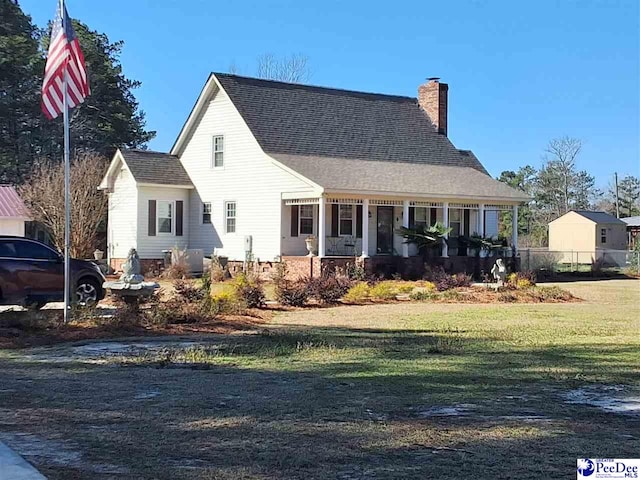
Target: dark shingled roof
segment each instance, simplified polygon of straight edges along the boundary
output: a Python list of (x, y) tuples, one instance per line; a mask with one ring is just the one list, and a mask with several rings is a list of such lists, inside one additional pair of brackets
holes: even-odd
[(507, 201), (528, 201), (527, 195), (506, 185), (479, 171), (468, 167), (402, 162), (383, 162), (361, 159), (332, 158), (328, 157), (316, 158), (293, 155), (270, 154), (274, 158), (315, 183), (329, 190), (342, 191), (379, 192), (383, 191), (401, 194), (436, 195), (441, 197), (501, 199)]
[(140, 183), (147, 183), (167, 185), (193, 185), (183, 166), (177, 156), (155, 151), (131, 149), (122, 149), (120, 150), (131, 173), (136, 181)]
[(617, 218), (605, 212), (601, 211), (574, 210), (573, 210), (576, 213), (596, 223), (607, 223), (614, 224), (618, 223), (623, 224), (624, 222)]
[(324, 157), (468, 167), (487, 173), (485, 169), (474, 155), (467, 151), (459, 151), (447, 137), (436, 132), (432, 122), (419, 106), (416, 98), (359, 92), (257, 79), (220, 73), (214, 73), (254, 135), (265, 153), (302, 156), (310, 159)]

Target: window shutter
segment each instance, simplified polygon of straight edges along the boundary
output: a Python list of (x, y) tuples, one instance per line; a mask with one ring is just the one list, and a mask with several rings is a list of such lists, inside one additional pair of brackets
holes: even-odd
[(156, 236), (156, 200), (148, 200), (148, 236)]
[(293, 237), (297, 237), (298, 235), (299, 212), (299, 206), (297, 205), (291, 205), (291, 215), (290, 236)]
[(464, 235), (468, 236), (471, 234), (470, 229), (470, 210), (464, 208), (463, 213), (463, 229)]
[(337, 204), (332, 204), (331, 221), (331, 236), (333, 237), (337, 237), (338, 235), (338, 213), (339, 205)]
[(177, 202), (176, 200), (176, 236), (183, 236), (183, 201), (178, 200)]
[(408, 225), (409, 228), (414, 228), (415, 226), (415, 207), (410, 207), (408, 210), (409, 214)]
[(356, 238), (362, 238), (363, 220), (363, 205), (357, 205), (356, 208)]
[(434, 225), (437, 221), (437, 209), (435, 208), (431, 208), (430, 211), (430, 225)]

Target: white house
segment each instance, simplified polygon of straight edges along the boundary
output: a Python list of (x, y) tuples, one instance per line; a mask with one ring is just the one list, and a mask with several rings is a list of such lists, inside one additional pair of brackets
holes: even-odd
[(25, 222), (30, 220), (28, 211), (14, 187), (10, 185), (0, 185), (0, 235), (25, 236)]
[[(516, 210), (527, 196), (492, 178), (471, 151), (457, 149), (447, 137), (448, 86), (434, 78), (419, 87), (418, 98), (357, 92), (214, 73), (210, 75), (170, 153), (135, 150), (118, 150), (99, 188), (109, 193), (108, 255), (115, 268), (133, 246), (143, 260), (162, 259), (162, 251), (174, 246), (204, 250), (205, 256), (213, 253), (243, 262), (249, 252), (254, 259), (265, 262), (307, 255), (305, 240), (310, 234), (317, 238), (317, 258), (408, 258), (416, 254), (394, 231), (401, 225), (444, 223), (452, 227), (451, 237), (473, 234), (497, 235), (499, 210)], [(456, 256), (454, 238), (442, 252), (443, 257)], [(517, 246), (517, 229), (511, 242)]]

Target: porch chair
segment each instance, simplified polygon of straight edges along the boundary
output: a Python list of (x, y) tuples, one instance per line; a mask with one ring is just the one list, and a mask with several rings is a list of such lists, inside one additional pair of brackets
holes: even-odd
[(351, 255), (355, 256), (356, 254), (356, 238), (353, 236), (348, 236), (344, 237), (344, 254), (347, 255), (351, 256)]
[(340, 237), (327, 237), (327, 254), (332, 255), (338, 255), (340, 252)]

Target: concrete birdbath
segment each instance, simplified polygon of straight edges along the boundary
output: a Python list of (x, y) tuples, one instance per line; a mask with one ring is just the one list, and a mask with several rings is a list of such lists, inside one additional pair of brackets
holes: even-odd
[(118, 281), (107, 281), (103, 283), (103, 287), (110, 290), (111, 295), (119, 297), (128, 304), (137, 304), (140, 298), (145, 298), (150, 297), (157, 288), (159, 288), (159, 284), (155, 282), (148, 282), (144, 281), (144, 277), (141, 273), (141, 267), (139, 258), (136, 250), (132, 248), (129, 252), (126, 261), (123, 265), (123, 273)]

